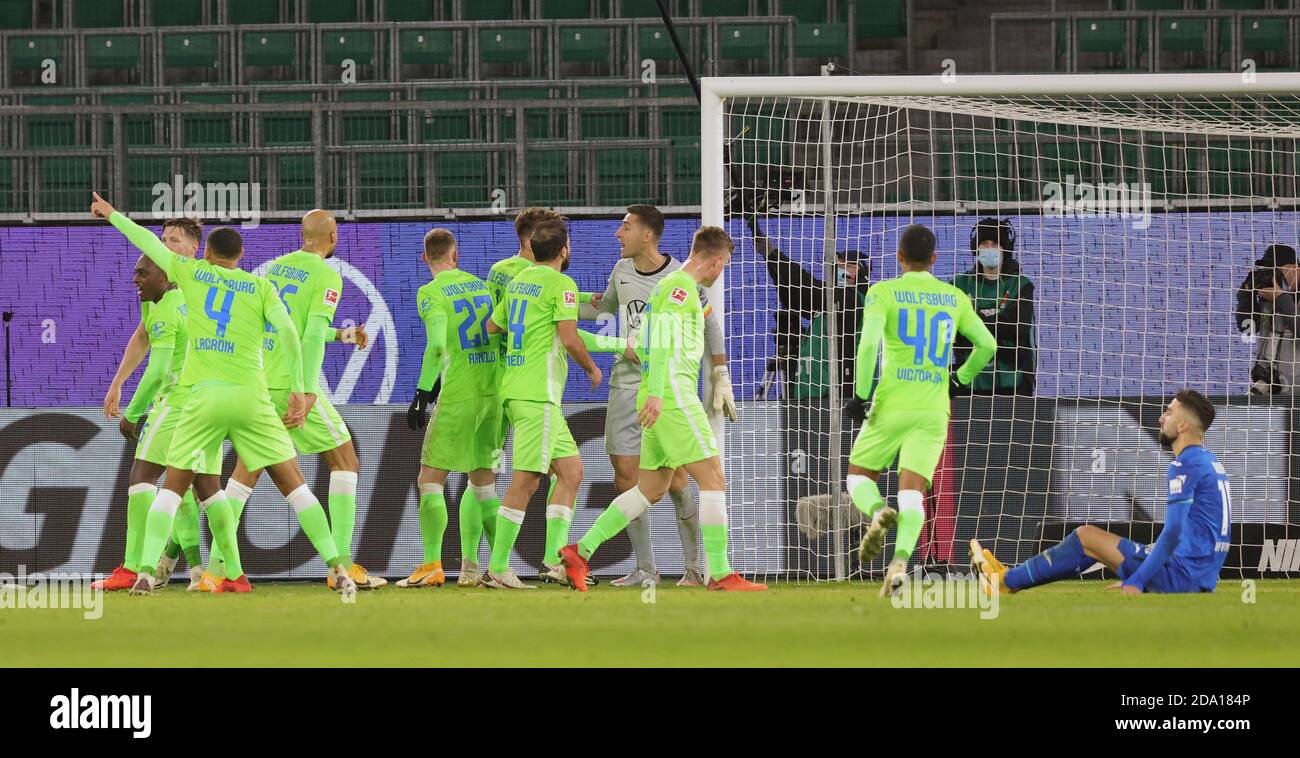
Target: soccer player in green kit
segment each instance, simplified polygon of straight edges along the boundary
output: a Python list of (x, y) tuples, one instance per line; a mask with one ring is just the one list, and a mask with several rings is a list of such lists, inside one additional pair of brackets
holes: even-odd
[[(186, 306), (187, 355), (180, 386), (191, 390), (169, 449), (164, 484), (150, 508), (146, 523), (141, 570), (131, 594), (151, 594), (155, 588), (152, 573), (170, 532), (182, 493), (193, 484), (207, 514), (214, 539), (224, 553), (227, 578), (218, 586), (218, 592), (248, 592), (252, 590), (240, 564), (233, 513), (219, 484), (223, 441), (230, 438), (237, 454), (252, 468), (265, 468), (295, 511), (306, 534), (327, 563), (346, 596), (356, 592), (345, 561), (339, 558), (323, 509), (304, 482), (286, 427), (301, 425), (306, 412), (300, 343), (295, 327), (271, 282), (236, 268), (244, 253), (242, 239), (236, 230), (224, 227), (209, 234), (202, 261), (171, 253), (150, 231), (133, 223), (95, 193), (91, 214), (109, 220), (166, 273), (184, 295)], [(283, 423), (272, 404), (262, 366), (262, 343), (268, 322), (278, 330), (291, 363), (291, 391)]]
[(494, 305), (485, 282), (459, 268), (457, 243), (451, 232), (437, 227), (425, 234), (423, 260), (434, 278), (417, 292), (419, 314), (426, 327), (427, 343), (417, 389), (428, 394), (441, 375), (442, 384), (432, 422), (416, 402), (408, 410), (408, 425), (413, 429), (427, 428), (421, 452), (418, 513), (424, 552), (423, 563), (396, 585), (411, 588), (443, 585), (446, 579), (441, 560), (441, 546), (448, 520), (444, 489), (450, 471), (466, 473), (469, 477), (459, 512), (462, 563), (457, 585), (478, 587), (482, 576), (477, 557), (484, 528), (479, 508), (498, 509), (495, 481), (500, 452), (501, 405), (498, 393), (498, 335), (489, 333), (486, 326)]
[(584, 593), (587, 589), (588, 560), (597, 548), (643, 514), (668, 491), (676, 468), (683, 466), (700, 488), (699, 517), (710, 574), (708, 589), (726, 591), (762, 591), (766, 586), (748, 581), (730, 568), (727, 552), (727, 527), (725, 479), (716, 441), (698, 393), (701, 359), (705, 350), (704, 314), (699, 295), (700, 288), (713, 285), (729, 261), (735, 245), (722, 228), (707, 226), (696, 231), (687, 263), (661, 280), (651, 294), (645, 317), (642, 337), (645, 354), (642, 363), (643, 378), (638, 391), (638, 414), (643, 431), (637, 485), (617, 497), (578, 543), (559, 550), (571, 587)]
[[(166, 585), (183, 550), (192, 575), (189, 590), (198, 589), (203, 570), (199, 545), (199, 524), (198, 505), (192, 492), (186, 492), (177, 514), (174, 532), (157, 567), (158, 584), (160, 588)], [(143, 524), (156, 490), (157, 476), (150, 480), (133, 480), (128, 489), (127, 539), (127, 560), (107, 578), (94, 583), (95, 588), (109, 591), (130, 589), (136, 581), (136, 571), (130, 568), (139, 559), (139, 548), (143, 539)], [(117, 373), (111, 383), (104, 399), (104, 411), (107, 418), (122, 417), (119, 407), (123, 384), (150, 352), (155, 340), (146, 330), (147, 312), (153, 308), (142, 295), (142, 317), (123, 354)], [(185, 217), (165, 220), (162, 225), (162, 242), (170, 251), (192, 258), (197, 253), (202, 233), (202, 223)], [(145, 451), (151, 463), (165, 465), (167, 447), (179, 415), (176, 411), (152, 420), (147, 426), (152, 439)], [(141, 402), (119, 427), (129, 439), (136, 439), (144, 430), (140, 428), (141, 417), (156, 398), (138, 389), (133, 401)], [(173, 351), (171, 360), (179, 362), (174, 371), (178, 376), (185, 357), (184, 338), (174, 342), (181, 348)], [(149, 365), (160, 371), (167, 363), (166, 359), (155, 362)], [(159, 341), (170, 343), (173, 337), (168, 333), (159, 335)], [(174, 410), (179, 412), (182, 398), (178, 393)], [(165, 285), (167, 278), (159, 272)]]
[[(582, 462), (560, 406), (568, 372), (567, 351), (585, 371), (593, 389), (601, 383), (602, 373), (591, 358), (578, 331), (578, 290), (573, 280), (562, 272), (568, 268), (570, 251), (567, 227), (561, 219), (546, 219), (536, 225), (529, 240), (536, 264), (518, 273), (510, 282), (503, 299), (496, 304), (487, 326), (489, 333), (502, 333), (506, 348), (501, 393), (509, 423), (513, 426), (512, 481), (499, 509), (489, 568), (483, 585), (490, 588), (529, 589), (509, 568), (508, 561), (524, 517), (526, 504), (548, 472), (557, 475), (548, 503), (548, 538), (552, 535), (551, 519), (561, 520), (561, 509), (571, 516), (583, 472)], [(556, 532), (567, 536), (568, 521)]]
[[(329, 523), (340, 559), (350, 564), (350, 575), (359, 590), (377, 589), (387, 584), (387, 579), (370, 575), (361, 565), (350, 560), (355, 517), (359, 461), (347, 426), (326, 395), (320, 393), (319, 380), (327, 343), (337, 340), (364, 348), (368, 342), (362, 326), (339, 330), (331, 325), (342, 296), (342, 280), (338, 271), (324, 262), (335, 254), (338, 241), (337, 224), (332, 213), (317, 208), (304, 215), (302, 222), (302, 249), (271, 260), (266, 273), (290, 315), (301, 341), (301, 361), (308, 409), (302, 425), (288, 430), (299, 455), (319, 454), (330, 471), (328, 502)], [(263, 364), (270, 394), (278, 415), (286, 414), (291, 382), (291, 359), (278, 332), (268, 325), (263, 347)], [(225, 494), (238, 521), (262, 471), (248, 468), (241, 458), (227, 483)], [(222, 552), (215, 546), (209, 559), (213, 573), (221, 572)], [(332, 575), (327, 581), (329, 588), (336, 589)]]
[[(950, 413), (949, 368), (955, 334), (960, 333), (975, 346), (970, 356), (955, 372), (956, 381), (967, 386), (995, 354), (996, 341), (973, 308), (967, 295), (952, 285), (939, 281), (929, 272), (935, 261), (936, 237), (927, 227), (913, 224), (903, 229), (896, 257), (904, 274), (871, 286), (865, 297), (863, 326), (856, 359), (855, 395), (845, 404), (845, 414), (861, 424), (871, 394), (878, 353), (883, 336), (884, 354), (869, 417), (857, 436), (850, 454), (846, 485), (854, 504), (871, 521), (858, 550), (862, 565), (881, 554), (886, 531), (897, 522), (898, 527), (894, 555), (886, 573), (880, 596), (889, 596), (905, 578), (907, 562), (916, 545), (924, 520), (924, 492), (928, 489), (946, 441)], [(881, 472), (893, 464), (899, 458), (898, 509), (886, 505), (876, 484)]]

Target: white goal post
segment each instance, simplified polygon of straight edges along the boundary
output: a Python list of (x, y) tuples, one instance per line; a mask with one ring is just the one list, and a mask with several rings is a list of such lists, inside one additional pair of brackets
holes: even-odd
[[(738, 243), (732, 267), (707, 292), (724, 325), (737, 398), (754, 421), (735, 428), (725, 446), (734, 563), (759, 577), (841, 579), (882, 568), (852, 565), (860, 522), (841, 493), (852, 430), (840, 419), (844, 388), (834, 372), (854, 356), (845, 354), (833, 288), (847, 249), (869, 262), (871, 283), (897, 274), (891, 269), (896, 230), (915, 221), (935, 227), (944, 278), (979, 269), (966, 241), (981, 218), (1006, 219), (1016, 230), (1027, 278), (1036, 279), (1037, 321), (1027, 325), (1030, 345), (1014, 347), (1013, 364), (1032, 349), (1029, 390), (974, 398), (960, 437), (1032, 434), (1034, 440), (997, 442), (1012, 451), (1002, 470), (950, 442), (942, 485), (954, 499), (935, 526), (927, 503), (926, 561), (958, 564), (952, 546), (977, 533), (1011, 560), (1022, 560), (1064, 528), (1084, 521), (1120, 525), (1144, 540), (1162, 522), (1164, 473), (1158, 449), (1140, 436), (1175, 387), (1192, 387), (1212, 397), (1221, 414), (1208, 444), (1226, 464), (1233, 481), (1233, 552), (1224, 571), (1276, 570), (1277, 541), (1300, 537), (1300, 517), (1288, 482), (1300, 476), (1291, 440), (1292, 388), (1249, 395), (1259, 339), (1227, 304), (1256, 260), (1270, 244), (1300, 245), (1300, 73), (1167, 74), (710, 77), (700, 79), (702, 224), (726, 227)], [(757, 238), (786, 252), (819, 280), (825, 347), (814, 359), (832, 367), (820, 386), (796, 398), (785, 360), (769, 344), (813, 332), (811, 324), (797, 334), (766, 333), (774, 298), (759, 293), (771, 286)], [(780, 479), (804, 478), (798, 524), (792, 491)], [(770, 463), (776, 454), (806, 457), (782, 473)], [(815, 449), (797, 443), (806, 432), (822, 440)], [(985, 484), (972, 484), (969, 472), (979, 470)], [(714, 418), (720, 446), (727, 430)], [(801, 521), (817, 510), (816, 525)]]

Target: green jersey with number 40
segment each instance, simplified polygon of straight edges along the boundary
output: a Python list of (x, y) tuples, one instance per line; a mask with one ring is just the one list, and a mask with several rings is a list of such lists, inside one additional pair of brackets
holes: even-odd
[[(319, 328), (329, 328), (341, 299), (342, 287), (341, 275), (317, 254), (303, 251), (296, 251), (272, 260), (264, 275), (276, 286), (279, 297), (284, 304), (298, 332), (301, 341), (305, 344), (311, 322), (316, 318)], [(264, 349), (265, 370), (269, 387), (281, 389), (290, 387), (291, 358), (278, 349), (280, 341), (274, 328), (268, 323)], [(305, 377), (311, 391), (318, 377)]]
[(442, 346), (442, 363), (430, 365), (427, 360), (418, 384), (422, 390), (431, 390), (436, 376), (440, 373), (443, 380), (438, 402), (453, 403), (474, 399), (497, 391), (498, 336), (487, 332), (487, 323), (493, 311), (493, 301), (485, 283), (470, 273), (457, 269), (439, 272), (434, 280), (421, 287), (417, 294), (418, 309), (428, 336), (425, 358), (434, 358), (428, 351), (433, 346)]
[(972, 307), (969, 297), (954, 286), (938, 280), (928, 272), (914, 271), (873, 285), (866, 294), (862, 337), (858, 349), (856, 390), (860, 398), (869, 397), (877, 350), (883, 337), (884, 350), (879, 385), (876, 389), (873, 406), (909, 412), (950, 412), (949, 375), (953, 342), (958, 331), (976, 346), (970, 357), (957, 371), (958, 380), (965, 385), (985, 366), (996, 350), (996, 341)]
[(543, 401), (560, 404), (568, 374), (567, 354), (558, 337), (557, 322), (578, 320), (578, 295), (576, 283), (568, 276), (544, 265), (532, 265), (517, 274), (510, 282), (503, 297), (495, 306), (491, 319), (504, 331), (502, 336), (505, 347), (501, 400), (513, 399)]

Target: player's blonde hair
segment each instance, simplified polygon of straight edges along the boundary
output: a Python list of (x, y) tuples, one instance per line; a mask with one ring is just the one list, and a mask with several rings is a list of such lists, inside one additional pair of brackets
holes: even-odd
[(734, 250), (734, 243), (725, 230), (716, 226), (702, 226), (694, 235), (691, 248), (691, 255), (703, 258), (711, 258), (731, 254)]
[(185, 236), (197, 243), (201, 242), (203, 225), (201, 220), (185, 217), (166, 219), (162, 224), (162, 228), (165, 235), (168, 228), (175, 228)]
[(453, 234), (445, 228), (435, 228), (427, 232), (424, 238), (424, 252), (430, 261), (438, 261), (444, 259), (457, 246), (457, 242)]

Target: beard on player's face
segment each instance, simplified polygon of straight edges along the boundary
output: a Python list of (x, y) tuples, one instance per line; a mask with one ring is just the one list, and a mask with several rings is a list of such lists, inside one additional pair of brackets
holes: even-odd
[(570, 263), (570, 256), (568, 252), (562, 253), (562, 258), (560, 271), (564, 272), (568, 270)]

